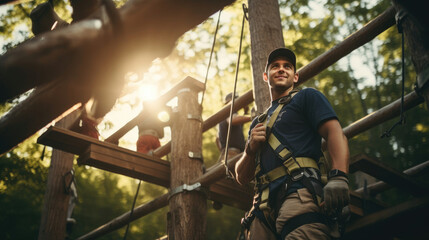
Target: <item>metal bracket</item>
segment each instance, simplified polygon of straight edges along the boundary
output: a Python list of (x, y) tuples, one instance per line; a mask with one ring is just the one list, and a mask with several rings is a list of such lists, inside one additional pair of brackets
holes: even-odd
[(185, 92), (189, 92), (192, 90), (189, 88), (183, 88), (177, 91), (177, 95), (178, 95)]
[(182, 184), (184, 185), (179, 186), (174, 189), (170, 190), (169, 196), (168, 199), (169, 199), (173, 196), (179, 193), (187, 191), (188, 192), (196, 190), (200, 191), (201, 190), (201, 184), (202, 183), (198, 182), (192, 185)]
[(189, 151), (188, 153), (188, 157), (194, 159), (198, 159), (202, 160), (203, 157), (201, 152), (193, 152)]
[(202, 122), (202, 117), (200, 116), (189, 114), (187, 114), (187, 119), (190, 120), (196, 120), (200, 122)]

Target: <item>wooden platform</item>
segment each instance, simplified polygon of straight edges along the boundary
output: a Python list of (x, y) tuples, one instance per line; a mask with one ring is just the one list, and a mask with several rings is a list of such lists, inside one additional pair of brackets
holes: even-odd
[[(123, 148), (111, 143), (99, 141), (93, 138), (66, 129), (55, 127), (51, 127), (38, 138), (38, 143), (78, 155), (78, 163), (91, 166), (108, 171), (139, 179), (151, 183), (163, 186), (168, 188), (170, 184), (170, 163), (162, 159)], [(243, 210), (248, 210), (251, 206), (253, 191), (251, 188), (245, 188), (237, 184), (232, 184), (228, 179), (223, 179), (214, 184), (210, 188), (209, 199), (233, 206)]]
[(366, 173), (392, 186), (395, 186), (416, 196), (422, 196), (429, 193), (429, 188), (419, 183), (409, 176), (386, 165), (381, 162), (374, 159), (364, 154), (360, 154), (351, 158), (350, 163), (350, 173), (353, 173), (357, 171), (361, 171)]
[(420, 198), (416, 198), (387, 209), (365, 216), (349, 224), (346, 229), (345, 240), (353, 240), (364, 239), (368, 240), (377, 239), (397, 239), (397, 237), (407, 239), (428, 239), (427, 220), (426, 220), (429, 213), (429, 196)]

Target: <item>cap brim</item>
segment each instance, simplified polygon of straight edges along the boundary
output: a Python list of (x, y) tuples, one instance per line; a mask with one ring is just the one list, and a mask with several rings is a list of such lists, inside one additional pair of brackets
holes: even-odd
[(273, 50), (269, 55), (267, 61), (266, 67), (266, 71), (268, 70), (268, 66), (279, 57), (283, 57), (289, 60), (293, 65), (296, 71), (296, 57), (293, 51), (289, 49), (285, 48), (280, 48)]

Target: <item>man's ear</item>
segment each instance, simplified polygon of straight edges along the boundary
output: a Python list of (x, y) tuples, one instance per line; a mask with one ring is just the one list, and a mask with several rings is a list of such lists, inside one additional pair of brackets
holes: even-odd
[(268, 82), (268, 76), (266, 72), (263, 73), (263, 78), (265, 82)]
[(294, 76), (294, 83), (297, 83), (299, 78), (299, 75), (297, 71)]

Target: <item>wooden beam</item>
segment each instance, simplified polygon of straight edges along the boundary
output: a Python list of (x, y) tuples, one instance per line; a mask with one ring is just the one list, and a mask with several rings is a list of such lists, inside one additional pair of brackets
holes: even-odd
[[(413, 177), (419, 176), (426, 173), (429, 169), (429, 161), (427, 161), (406, 170), (403, 173)], [(374, 196), (379, 193), (384, 191), (392, 187), (392, 186), (382, 181), (379, 181), (368, 185), (367, 188), (369, 195)], [(355, 192), (359, 194), (363, 194), (364, 190), (363, 186), (360, 188), (355, 190)]]
[[(64, 117), (69, 110), (73, 109), (76, 103), (87, 101), (90, 97), (90, 92), (83, 88), (70, 81), (63, 82), (53, 82), (37, 88), (24, 100), (19, 103), (8, 112), (0, 118), (0, 155), (8, 151), (17, 145), (25, 139), (31, 136), (38, 130), (49, 124), (55, 119), (61, 119), (63, 113)], [(52, 104), (53, 100), (57, 104)]]
[[(127, 149), (123, 148), (111, 143), (102, 142), (95, 139), (66, 129), (55, 127), (51, 127), (38, 138), (37, 142), (55, 148), (81, 156), (78, 160), (80, 164), (85, 164), (105, 170), (110, 171), (139, 179), (166, 187), (170, 187), (170, 163), (155, 156), (140, 153)], [(235, 185), (226, 184), (227, 179), (220, 181), (214, 185), (209, 195), (209, 199), (237, 207), (243, 210), (249, 209), (253, 192), (252, 188)], [(229, 195), (234, 191), (236, 194)]]
[(425, 195), (429, 193), (429, 188), (417, 182), (409, 176), (398, 171), (364, 154), (360, 154), (355, 156), (350, 159), (350, 169), (349, 167), (351, 173), (355, 172), (359, 170), (368, 174), (391, 185), (411, 193), (414, 195), (419, 196)]
[(347, 55), (354, 50), (362, 46), (373, 39), (380, 34), (395, 24), (395, 9), (392, 7), (390, 7), (374, 19), (368, 23), (362, 28), (349, 36), (344, 40), (328, 51), (319, 56), (313, 60), (306, 66), (298, 70), (300, 76), (297, 85), (299, 85), (313, 77), (325, 69), (330, 66), (343, 57)]
[[(165, 104), (176, 96), (178, 91), (184, 88), (188, 88), (201, 91), (205, 89), (204, 83), (193, 78), (188, 76), (183, 80), (178, 83), (157, 99), (156, 102), (161, 108), (165, 107)], [(143, 116), (149, 113), (143, 109), (139, 114), (110, 136), (104, 141), (109, 142), (116, 144), (118, 144), (119, 139), (137, 125), (139, 121), (144, 121)]]
[[(369, 129), (393, 118), (399, 116), (401, 107), (401, 99), (397, 99), (397, 100), (370, 114), (354, 122), (348, 126), (343, 129), (345, 135), (349, 139)], [(404, 97), (404, 110), (410, 109), (424, 102), (424, 99), (419, 96), (416, 92), (411, 92)]]
[(395, 237), (406, 237), (406, 239), (427, 239), (427, 217), (429, 214), (429, 197), (424, 197), (422, 198), (416, 198), (387, 209), (380, 211), (358, 219), (346, 226), (346, 233), (344, 239), (350, 240), (359, 239), (392, 239)]

